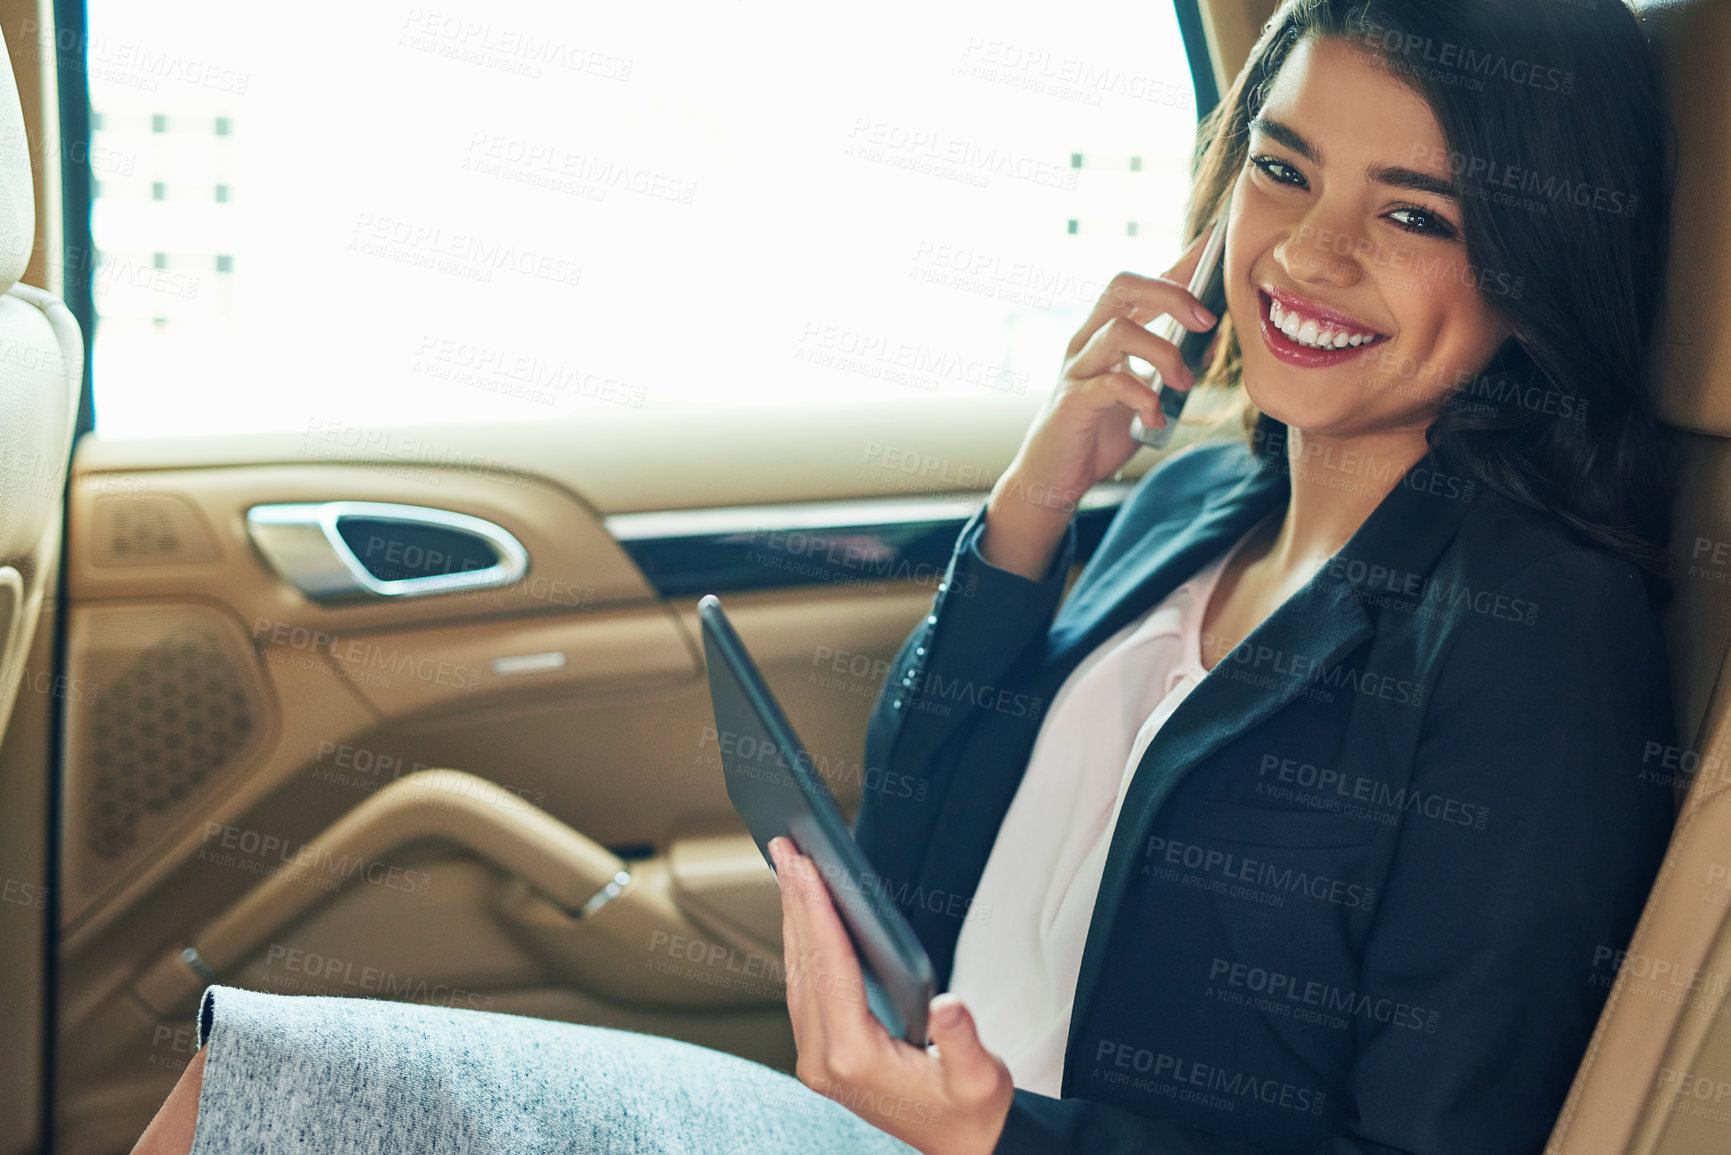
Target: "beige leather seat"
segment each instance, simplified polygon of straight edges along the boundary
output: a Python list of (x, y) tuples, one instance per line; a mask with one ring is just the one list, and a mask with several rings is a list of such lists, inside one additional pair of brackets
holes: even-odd
[[(32, 650), (44, 604), (56, 580), (61, 542), (63, 493), (83, 360), (79, 327), (61, 302), (43, 290), (18, 284), (34, 249), (35, 227), (31, 157), (10, 57), (0, 50), (0, 733), (15, 737), (0, 752), (0, 867), (12, 905), (0, 941), (0, 966), (10, 997), (0, 1003), (0, 1038), (7, 1040), (7, 1056), (0, 1061), (0, 1120), (6, 1121), (0, 1148), (28, 1150), (39, 1140), (36, 1115), (44, 1074), (36, 1060), (43, 1050), (50, 1010), (43, 1004), (45, 946), (50, 934), (43, 904), (49, 869), (44, 818), (47, 809), (52, 695), (63, 692), (45, 636)], [(22, 690), (28, 707), (15, 710)]]
[(1731, 217), (1723, 195), (1731, 176), (1731, 4), (1723, 0), (1663, 0), (1639, 5), (1660, 47), (1670, 113), (1677, 132), (1678, 156), (1667, 294), (1654, 376), (1659, 414), (1676, 431), (1684, 454), (1673, 550), (1676, 601), (1667, 613), (1681, 748), (1651, 749), (1643, 771), (1689, 790), (1667, 857), (1628, 952), (1597, 951), (1590, 981), (1616, 985), (1547, 1150), (1570, 1155), (1715, 1155), (1731, 1150), (1731, 938), (1726, 925), (1731, 903), (1731, 320)]
[[(9, 56), (0, 52), (0, 502), (0, 734), (11, 716), (48, 581), (59, 551), (63, 494), (83, 361), (82, 339), (77, 323), (61, 301), (41, 289), (18, 284), (34, 248), (35, 222), (30, 152)], [(54, 670), (28, 670), (31, 689), (54, 693)]]

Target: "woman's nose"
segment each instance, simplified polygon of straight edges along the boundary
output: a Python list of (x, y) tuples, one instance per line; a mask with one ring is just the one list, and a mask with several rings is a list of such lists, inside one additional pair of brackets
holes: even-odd
[(1358, 231), (1356, 224), (1343, 213), (1333, 211), (1320, 203), (1296, 222), (1274, 248), (1274, 256), (1288, 274), (1297, 282), (1323, 283), (1345, 288), (1358, 284), (1366, 275), (1368, 262), (1374, 257), (1376, 243)]

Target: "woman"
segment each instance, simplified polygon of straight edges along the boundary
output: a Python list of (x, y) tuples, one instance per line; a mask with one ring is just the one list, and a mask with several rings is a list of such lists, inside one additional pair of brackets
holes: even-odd
[(930, 1050), (891, 1040), (858, 999), (858, 964), (809, 862), (776, 840), (799, 1081), (686, 1045), (613, 1031), (425, 1008), (212, 990), (201, 1051), (139, 1150), (254, 1151), (271, 1134), (329, 1150), (462, 1150), (1514, 1152), (1540, 1150), (1603, 1003), (1592, 960), (1626, 942), (1669, 837), (1672, 798), (1638, 774), (1645, 744), (1671, 741), (1666, 662), (1653, 608), (1663, 598), (1669, 481), (1641, 385), (1666, 240), (1663, 130), (1655, 79), (1635, 17), (1622, 6), (1476, 0), (1288, 0), (1210, 121), (1190, 217), (1197, 238), (1231, 192), (1218, 378), (1239, 382), (1254, 418), (1247, 444), (1225, 439), (1173, 456), (1138, 484), (1061, 608), (1075, 499), (1130, 458), (1129, 416), (1163, 420), (1132, 356), (1189, 385), (1174, 349), (1143, 327), (1164, 313), (1199, 331), (1214, 323), (1183, 288), (1200, 245), (1161, 279), (1119, 275), (1069, 347), (1062, 380), (989, 500), (964, 529), (932, 610), (901, 649), (868, 731), (867, 762), (929, 780), (922, 801), (867, 794), (857, 834), (951, 990), (934, 1001)]

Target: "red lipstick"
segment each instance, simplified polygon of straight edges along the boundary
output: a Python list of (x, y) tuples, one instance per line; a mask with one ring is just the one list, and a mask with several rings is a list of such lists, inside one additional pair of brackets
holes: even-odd
[[(1281, 361), (1303, 368), (1320, 368), (1333, 366), (1359, 356), (1389, 339), (1381, 334), (1355, 347), (1349, 346), (1333, 349), (1322, 349), (1296, 343), (1272, 323), (1270, 312), (1271, 292), (1258, 287), (1259, 327), (1265, 345)], [(1283, 307), (1305, 317), (1328, 323), (1341, 330), (1351, 333), (1375, 332), (1370, 327), (1340, 313), (1273, 289)]]

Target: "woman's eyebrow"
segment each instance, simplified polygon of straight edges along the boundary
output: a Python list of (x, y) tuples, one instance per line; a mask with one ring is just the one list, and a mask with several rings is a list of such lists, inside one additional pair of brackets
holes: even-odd
[(1457, 201), (1461, 199), (1458, 189), (1454, 182), (1446, 178), (1402, 167), (1372, 166), (1367, 172), (1368, 178), (1377, 183), (1429, 193), (1439, 197)]
[[(1366, 177), (1376, 183), (1428, 193), (1459, 202), (1461, 198), (1457, 185), (1447, 178), (1399, 166), (1373, 165), (1367, 169)], [(1249, 131), (1262, 133), (1313, 163), (1322, 164), (1320, 150), (1293, 127), (1273, 117), (1258, 114), (1249, 124)]]
[(1259, 114), (1252, 119), (1248, 127), (1251, 133), (1259, 132), (1273, 139), (1313, 163), (1321, 163), (1319, 153), (1303, 135), (1289, 125), (1277, 119)]

